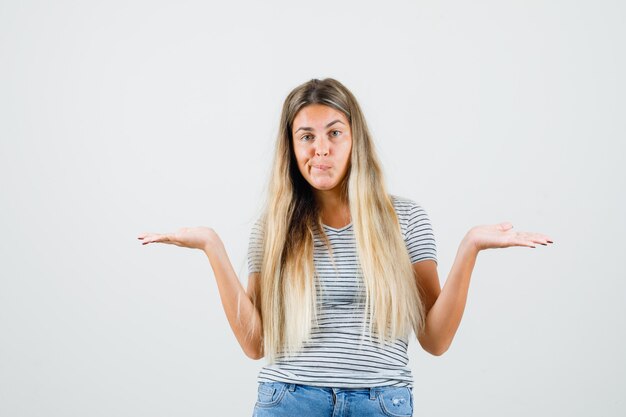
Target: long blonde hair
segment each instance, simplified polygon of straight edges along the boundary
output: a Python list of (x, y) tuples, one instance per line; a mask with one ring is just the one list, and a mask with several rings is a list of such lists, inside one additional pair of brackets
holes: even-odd
[(252, 300), (261, 313), (264, 352), (270, 363), (274, 363), (280, 353), (295, 354), (310, 337), (313, 323), (317, 323), (317, 298), (313, 257), (314, 249), (314, 232), (319, 232), (330, 251), (329, 241), (322, 226), (321, 211), (314, 198), (310, 184), (303, 178), (296, 164), (292, 138), (292, 123), (299, 110), (310, 104), (323, 104), (342, 112), (351, 124), (352, 146), (348, 171), (341, 185), (342, 194), (349, 206), (355, 238), (361, 279), (365, 289), (365, 312), (372, 320), (363, 319), (365, 335), (365, 322), (369, 320), (369, 335), (377, 334), (379, 344), (403, 337), (407, 337), (411, 327), (417, 336), (424, 325), (424, 307), (391, 197), (386, 190), (382, 170), (362, 112), (354, 96), (343, 84), (332, 78), (321, 79), (313, 79), (298, 86), (290, 92), (284, 101), (264, 207), (260, 217), (262, 228), (262, 258), (258, 293)]

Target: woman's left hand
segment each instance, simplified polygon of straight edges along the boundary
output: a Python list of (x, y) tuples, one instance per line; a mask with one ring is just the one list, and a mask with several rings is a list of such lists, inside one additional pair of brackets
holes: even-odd
[(536, 243), (541, 244), (545, 246), (549, 243), (553, 243), (552, 238), (540, 233), (517, 231), (512, 231), (513, 225), (508, 222), (505, 222), (493, 225), (482, 225), (473, 227), (468, 233), (466, 237), (469, 241), (478, 251), (491, 248), (504, 248), (514, 246), (525, 246), (534, 248)]

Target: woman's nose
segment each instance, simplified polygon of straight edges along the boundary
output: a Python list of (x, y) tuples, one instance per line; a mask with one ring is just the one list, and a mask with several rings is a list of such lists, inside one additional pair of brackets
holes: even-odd
[(329, 142), (327, 139), (323, 138), (316, 142), (316, 150), (315, 148), (316, 155), (322, 156), (326, 156), (329, 152)]

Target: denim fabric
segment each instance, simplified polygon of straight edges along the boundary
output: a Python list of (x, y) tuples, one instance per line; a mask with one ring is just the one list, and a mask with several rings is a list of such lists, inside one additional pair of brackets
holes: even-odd
[(390, 386), (366, 388), (343, 388), (321, 387), (281, 382), (259, 382), (257, 398), (252, 417), (339, 417), (372, 417), (376, 416), (399, 417), (409, 417), (413, 415), (413, 395), (411, 387), (394, 387)]

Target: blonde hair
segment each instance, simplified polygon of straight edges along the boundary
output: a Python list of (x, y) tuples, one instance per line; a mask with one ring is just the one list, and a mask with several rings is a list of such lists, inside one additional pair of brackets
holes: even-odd
[(377, 334), (379, 345), (409, 334), (411, 327), (417, 336), (424, 325), (424, 310), (418, 286), (390, 195), (386, 191), (382, 170), (363, 115), (355, 98), (345, 86), (334, 78), (311, 80), (298, 86), (290, 92), (284, 101), (264, 207), (260, 217), (263, 237), (260, 278), (257, 288), (261, 295), (252, 298), (261, 315), (264, 354), (272, 364), (281, 352), (291, 355), (296, 353), (310, 337), (313, 323), (317, 323), (317, 298), (313, 257), (315, 232), (320, 233), (330, 251), (330, 244), (322, 226), (321, 214), (310, 185), (302, 176), (295, 161), (292, 137), (292, 124), (297, 112), (309, 104), (323, 104), (342, 112), (351, 124), (352, 146), (348, 171), (341, 185), (342, 194), (349, 206), (355, 238), (360, 277), (365, 287), (365, 312), (372, 320), (363, 319), (363, 337), (365, 333), (365, 322), (369, 320), (369, 335)]

